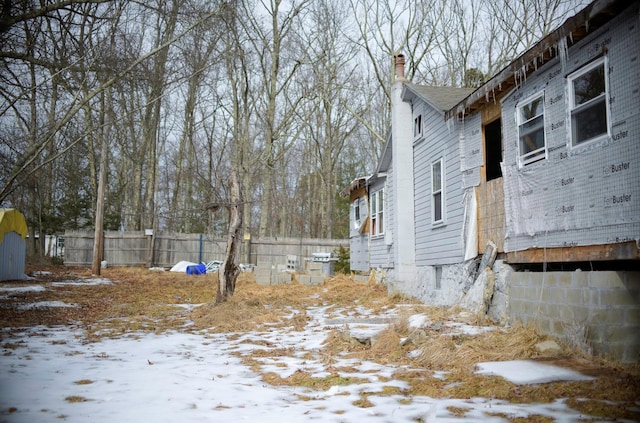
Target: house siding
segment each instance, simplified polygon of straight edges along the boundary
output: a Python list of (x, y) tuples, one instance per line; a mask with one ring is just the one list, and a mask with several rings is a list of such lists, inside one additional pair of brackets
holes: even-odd
[[(462, 218), (463, 214), (462, 189), (462, 176), (460, 170), (460, 162), (459, 145), (457, 130), (450, 130), (445, 123), (441, 113), (427, 107), (418, 108), (414, 106), (414, 110), (419, 110), (423, 114), (424, 138), (414, 144), (415, 179), (414, 177), (416, 237), (416, 266), (451, 264), (462, 261)], [(435, 226), (432, 222), (432, 190), (431, 167), (432, 163), (441, 157), (444, 159), (444, 223)]]
[[(364, 227), (361, 233), (360, 229), (362, 225), (369, 225), (369, 205), (367, 199), (367, 192), (365, 187), (361, 187), (351, 194), (350, 219), (350, 269), (360, 271), (369, 271), (369, 257), (368, 244), (369, 232), (368, 227)], [(354, 205), (357, 202), (360, 206), (360, 224), (355, 220)]]
[[(567, 247), (606, 244), (640, 239), (640, 71), (640, 26), (637, 21), (638, 2), (606, 25), (567, 50), (557, 59), (541, 68), (503, 100), (504, 162), (504, 182), (506, 217), (505, 251), (509, 252), (538, 247)], [(609, 98), (611, 135), (602, 140), (571, 148), (569, 131), (570, 127), (568, 84), (566, 76), (603, 55), (604, 49), (608, 64)], [(518, 140), (515, 114), (517, 102), (541, 91), (545, 93), (545, 134), (548, 151), (548, 158), (519, 168), (517, 164)]]
[(390, 167), (386, 178), (381, 178), (372, 184), (369, 189), (369, 194), (373, 193), (384, 188), (385, 207), (384, 214), (385, 234), (373, 236), (370, 239), (369, 251), (370, 267), (378, 269), (393, 267), (392, 249), (385, 243), (385, 235), (390, 228), (390, 210), (386, 208), (390, 207), (390, 200), (392, 197), (390, 178), (392, 178), (393, 172)]

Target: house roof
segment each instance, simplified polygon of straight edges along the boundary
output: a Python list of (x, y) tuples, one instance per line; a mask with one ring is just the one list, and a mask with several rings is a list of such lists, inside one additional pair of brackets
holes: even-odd
[(360, 177), (355, 179), (346, 187), (340, 192), (341, 197), (346, 197), (350, 195), (352, 191), (353, 191), (366, 185), (367, 182), (370, 177), (371, 176), (366, 176), (368, 177)]
[(625, 9), (638, 1), (620, 0), (595, 0), (575, 15), (569, 18), (557, 29), (546, 36), (489, 80), (461, 101), (449, 108), (445, 115), (447, 120), (456, 116), (460, 117), (474, 112), (487, 103), (494, 102), (504, 94), (510, 91), (523, 81), (540, 66), (564, 54), (563, 51), (576, 44), (590, 33), (603, 26)]
[(473, 92), (475, 88), (442, 87), (419, 85), (411, 83), (406, 83), (403, 92), (403, 100), (409, 100), (415, 97), (419, 97), (436, 109), (443, 111), (449, 110)]

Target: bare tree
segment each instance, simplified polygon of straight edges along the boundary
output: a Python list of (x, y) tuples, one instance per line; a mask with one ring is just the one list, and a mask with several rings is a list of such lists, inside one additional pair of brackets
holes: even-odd
[(263, 85), (251, 94), (259, 110), (259, 116), (263, 140), (261, 159), (263, 164), (263, 192), (258, 231), (259, 236), (267, 236), (272, 207), (272, 200), (274, 193), (274, 167), (296, 139), (296, 135), (290, 133), (295, 116), (296, 107), (303, 99), (303, 94), (296, 97), (286, 97), (292, 93), (288, 91), (301, 64), (293, 58), (287, 58), (286, 48), (294, 36), (293, 29), (311, 0), (303, 0), (288, 2), (281, 0), (272, 0), (256, 4), (249, 0), (241, 2), (245, 19), (239, 21), (248, 35), (247, 39), (259, 62), (258, 73)]
[(239, 254), (242, 241), (242, 213), (243, 203), (239, 183), (235, 169), (233, 167), (230, 171), (230, 196), (231, 202), (229, 206), (229, 228), (227, 238), (227, 244), (225, 258), (219, 273), (219, 281), (216, 302), (223, 302), (234, 293), (236, 280), (240, 272), (239, 264)]

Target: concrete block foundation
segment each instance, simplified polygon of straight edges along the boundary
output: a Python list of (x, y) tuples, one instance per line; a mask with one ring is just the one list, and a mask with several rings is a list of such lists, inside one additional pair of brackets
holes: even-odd
[(596, 355), (603, 356), (619, 362), (640, 362), (640, 271), (585, 271), (577, 270), (571, 272), (567, 271), (547, 272), (512, 272), (510, 279), (509, 312), (509, 319), (511, 323), (519, 322), (536, 325), (542, 330), (560, 338), (573, 345)]

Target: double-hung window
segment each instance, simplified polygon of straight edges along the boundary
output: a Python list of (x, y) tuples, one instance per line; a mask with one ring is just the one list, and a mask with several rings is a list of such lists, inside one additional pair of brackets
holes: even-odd
[(432, 223), (435, 224), (443, 223), (444, 219), (444, 201), (443, 178), (443, 159), (441, 158), (431, 164), (432, 188)]
[(600, 138), (609, 134), (609, 125), (607, 99), (608, 83), (606, 75), (607, 65), (606, 57), (602, 57), (572, 74), (568, 78), (569, 90), (571, 137), (571, 146), (575, 147), (593, 140)]
[(531, 98), (527, 99), (516, 107), (517, 111), (518, 139), (518, 162), (521, 167), (539, 160), (546, 159), (546, 147), (544, 125), (544, 93), (540, 93)]
[(371, 194), (371, 235), (373, 236), (380, 235), (384, 233), (384, 190), (379, 190)]

